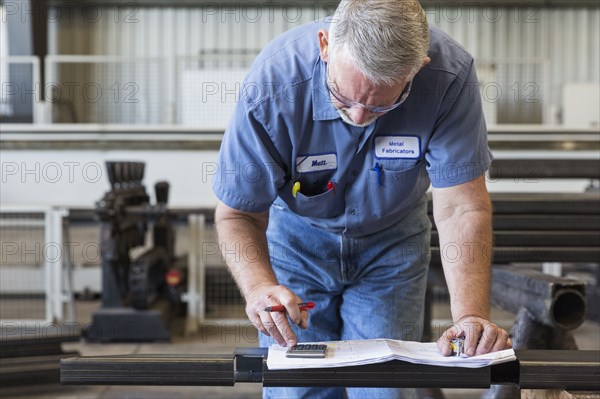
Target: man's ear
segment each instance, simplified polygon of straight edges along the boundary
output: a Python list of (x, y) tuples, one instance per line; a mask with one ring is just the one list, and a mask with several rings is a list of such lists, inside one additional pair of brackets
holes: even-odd
[(427, 56), (425, 56), (424, 59), (423, 63), (421, 67), (422, 68), (424, 67), (431, 62), (431, 58)]
[(419, 71), (424, 67), (431, 62), (431, 58), (427, 56), (425, 56), (423, 60), (423, 62), (421, 66), (418, 71), (414, 72), (414, 75), (412, 75), (411, 79), (408, 80), (410, 80), (414, 79), (414, 78)]
[(318, 31), (318, 39), (319, 43), (320, 55), (321, 59), (325, 62), (328, 62), (329, 54), (329, 48), (328, 31), (324, 29), (322, 29)]

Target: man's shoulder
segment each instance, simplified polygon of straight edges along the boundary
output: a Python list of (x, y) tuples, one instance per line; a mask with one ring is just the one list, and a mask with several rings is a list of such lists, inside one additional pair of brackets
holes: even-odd
[(317, 21), (304, 24), (286, 31), (275, 38), (264, 47), (251, 66), (246, 77), (246, 81), (251, 84), (266, 82), (282, 85), (296, 84), (312, 78), (315, 63), (319, 56), (317, 33), (321, 28), (327, 29), (328, 24)]
[(459, 43), (449, 35), (438, 27), (430, 26), (430, 45), (428, 54), (432, 61), (426, 67), (427, 69), (440, 71), (448, 73), (457, 77), (466, 64), (470, 64), (473, 60), (472, 55)]

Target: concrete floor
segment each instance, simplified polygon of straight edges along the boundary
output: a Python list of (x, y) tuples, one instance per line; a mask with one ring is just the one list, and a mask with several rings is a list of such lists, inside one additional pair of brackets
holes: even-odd
[[(85, 399), (123, 399), (202, 398), (251, 399), (261, 397), (261, 384), (237, 384), (233, 387), (189, 387), (125, 386), (81, 386), (35, 385), (0, 389), (0, 398), (5, 399), (15, 398), (46, 399), (80, 398)], [(229, 354), (237, 347), (250, 347), (257, 346), (257, 332), (243, 323), (233, 327), (220, 328), (215, 324), (208, 326), (192, 337), (174, 336), (171, 343), (137, 344), (94, 344), (82, 342), (63, 344), (65, 351), (77, 350), (82, 356), (120, 354)], [(600, 326), (595, 323), (587, 322), (574, 332), (580, 349), (589, 349), (600, 350)], [(459, 399), (479, 398), (485, 394), (485, 390), (453, 390), (443, 389), (444, 394), (447, 399)], [(434, 321), (444, 326), (448, 321), (448, 305), (441, 304), (434, 307)], [(494, 309), (492, 319), (504, 327), (509, 327), (513, 316), (509, 313)], [(79, 314), (85, 314), (87, 309), (94, 308), (96, 303), (81, 303)]]

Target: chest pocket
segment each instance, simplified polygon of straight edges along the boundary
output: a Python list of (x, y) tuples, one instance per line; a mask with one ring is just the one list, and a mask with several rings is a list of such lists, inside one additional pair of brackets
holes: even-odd
[[(294, 199), (292, 193), (292, 189), (295, 181), (291, 181), (284, 185), (279, 195), (286, 203), (289, 209), (301, 216), (320, 218), (329, 218), (337, 216), (344, 211), (344, 197), (339, 188), (328, 190), (327, 183), (334, 173), (320, 173), (316, 174), (306, 175), (299, 178), (301, 188)], [(320, 174), (320, 179), (316, 176)]]
[(400, 160), (397, 159), (393, 160), (378, 160), (379, 168), (375, 167), (369, 171), (368, 182), (369, 194), (373, 216), (378, 217), (384, 217), (393, 211), (398, 210), (410, 204), (410, 200), (415, 194), (419, 186), (419, 180), (423, 172), (421, 169), (421, 161), (404, 159)]

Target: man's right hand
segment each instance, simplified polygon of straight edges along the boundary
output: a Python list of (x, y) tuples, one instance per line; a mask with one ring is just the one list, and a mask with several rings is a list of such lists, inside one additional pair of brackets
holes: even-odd
[[(219, 202), (215, 214), (215, 222), (218, 232), (219, 240), (223, 248), (256, 248), (257, 252), (249, 256), (239, 257), (238, 251), (233, 255), (228, 251), (222, 252), (228, 266), (246, 300), (246, 312), (250, 320), (259, 331), (274, 338), (282, 346), (291, 346), (297, 344), (297, 339), (290, 326), (288, 319), (305, 330), (308, 326), (308, 311), (300, 311), (297, 304), (303, 301), (285, 286), (278, 285), (276, 277), (270, 265), (266, 234), (269, 216), (269, 211), (255, 213), (239, 211)], [(267, 306), (284, 305), (287, 312), (269, 312), (263, 311)]]
[[(303, 301), (289, 289), (285, 286), (272, 284), (266, 284), (255, 288), (246, 298), (246, 312), (249, 319), (260, 332), (273, 337), (278, 344), (282, 346), (292, 346), (297, 344), (297, 339), (290, 326), (289, 320), (305, 330), (308, 326), (308, 314), (307, 310), (301, 311), (297, 305)], [(276, 305), (284, 305), (287, 312), (266, 312), (264, 308)]]

